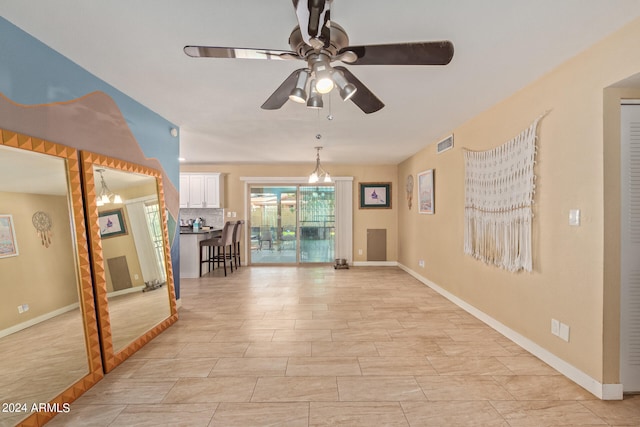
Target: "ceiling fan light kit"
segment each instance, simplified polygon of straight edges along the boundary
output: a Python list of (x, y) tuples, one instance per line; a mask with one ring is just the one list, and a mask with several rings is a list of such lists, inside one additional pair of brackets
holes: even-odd
[[(261, 109), (272, 110), (281, 108), (287, 100), (306, 104), (311, 108), (322, 108), (321, 95), (332, 91), (336, 85), (343, 100), (350, 100), (367, 115), (384, 108), (384, 103), (379, 99), (345, 67), (340, 66), (332, 67), (331, 63), (338, 61), (351, 65), (447, 65), (453, 57), (454, 49), (451, 41), (415, 42), (374, 45), (350, 46), (348, 35), (343, 28), (330, 19), (330, 7), (333, 0), (292, 0), (299, 26), (295, 27), (289, 38), (290, 51), (246, 48), (199, 46), (184, 46), (184, 53), (191, 57), (260, 59), (267, 60), (301, 60), (307, 62), (307, 67), (295, 70), (262, 105)], [(311, 80), (308, 91), (307, 84)]]
[(309, 75), (309, 71), (305, 69), (306, 70), (300, 70), (297, 80), (296, 85), (289, 95), (289, 99), (295, 102), (300, 103), (305, 103), (307, 100), (307, 94), (305, 91), (306, 86)]
[(309, 97), (307, 101), (307, 107), (314, 109), (319, 109), (323, 108), (323, 100), (321, 95), (316, 89), (315, 83), (315, 79), (311, 81), (310, 88), (310, 93)]

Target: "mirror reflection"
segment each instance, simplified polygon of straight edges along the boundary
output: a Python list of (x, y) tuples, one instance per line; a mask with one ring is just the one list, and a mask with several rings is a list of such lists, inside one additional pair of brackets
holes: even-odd
[(162, 224), (162, 215), (157, 186), (156, 177), (94, 165), (93, 169), (98, 217), (106, 280), (106, 288), (113, 349), (114, 353), (120, 352), (145, 333), (164, 320), (171, 316), (170, 295), (168, 291)]
[(30, 415), (31, 405), (50, 401), (90, 372), (79, 294), (79, 281), (73, 215), (67, 182), (66, 159), (0, 145), (0, 286), (2, 297), (0, 301), (0, 403), (25, 404), (29, 412), (0, 411), (0, 426), (13, 425)]

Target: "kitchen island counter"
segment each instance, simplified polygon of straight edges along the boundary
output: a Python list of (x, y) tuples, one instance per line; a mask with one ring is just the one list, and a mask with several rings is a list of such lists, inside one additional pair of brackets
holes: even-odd
[(180, 227), (180, 278), (200, 278), (200, 265), (199, 261), (200, 241), (216, 237), (221, 235), (221, 229), (215, 228), (207, 230), (198, 229), (198, 231), (194, 231), (192, 227)]

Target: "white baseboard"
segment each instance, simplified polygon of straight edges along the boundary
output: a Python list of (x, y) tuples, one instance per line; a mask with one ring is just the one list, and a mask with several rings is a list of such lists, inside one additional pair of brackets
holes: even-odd
[(397, 261), (357, 261), (352, 263), (353, 266), (397, 266), (399, 265)]
[(131, 293), (141, 292), (145, 287), (146, 286), (134, 286), (136, 287), (132, 287), (123, 289), (116, 291), (110, 292), (106, 295), (109, 297), (114, 297)]
[(79, 308), (79, 303), (75, 303), (70, 305), (69, 305), (42, 315), (36, 317), (26, 321), (2, 330), (0, 330), (0, 338), (1, 338), (20, 331), (57, 316), (62, 314), (73, 310)]
[(622, 384), (602, 384), (585, 373), (529, 339), (506, 326), (495, 319), (459, 298), (412, 270), (402, 264), (398, 264), (399, 267), (461, 308), (534, 355), (555, 369), (559, 372), (597, 397), (603, 400), (621, 400), (623, 397), (623, 388)]

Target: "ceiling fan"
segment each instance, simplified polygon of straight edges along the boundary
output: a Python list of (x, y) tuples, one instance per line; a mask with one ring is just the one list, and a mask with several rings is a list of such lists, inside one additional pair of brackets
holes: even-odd
[(348, 36), (344, 29), (330, 19), (330, 7), (333, 0), (292, 0), (299, 25), (294, 28), (289, 38), (292, 51), (246, 48), (202, 46), (184, 46), (184, 52), (191, 57), (262, 59), (271, 60), (304, 60), (308, 65), (292, 72), (260, 108), (268, 110), (280, 109), (287, 100), (304, 103), (311, 108), (323, 108), (322, 95), (328, 93), (337, 86), (344, 101), (349, 99), (366, 114), (375, 112), (384, 107), (384, 103), (379, 99), (345, 67), (330, 65), (337, 61), (352, 65), (446, 65), (451, 61), (454, 51), (453, 44), (449, 41), (415, 42), (373, 45), (350, 46)]

